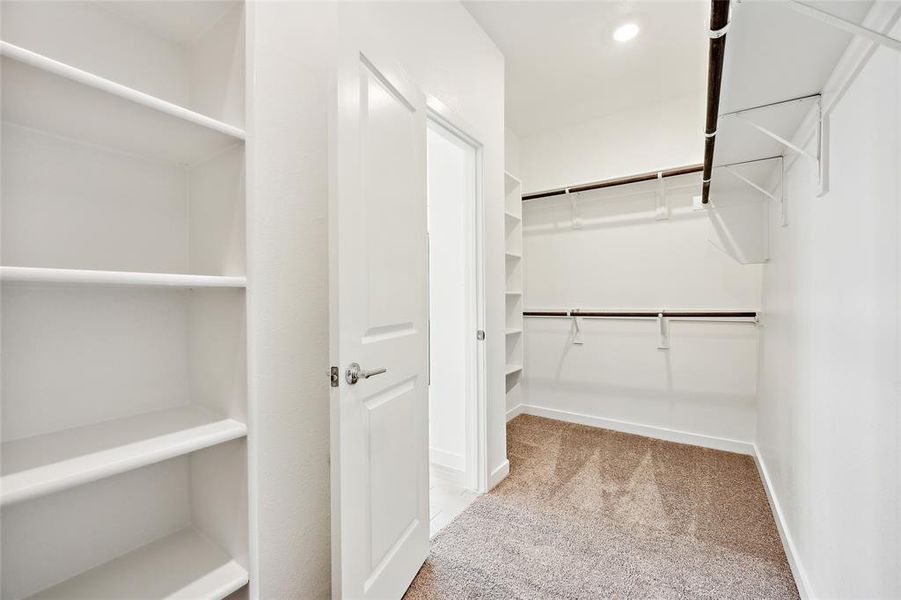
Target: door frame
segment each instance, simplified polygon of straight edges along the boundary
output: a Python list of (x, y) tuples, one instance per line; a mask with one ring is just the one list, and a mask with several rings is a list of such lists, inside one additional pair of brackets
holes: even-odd
[(486, 303), (485, 258), (486, 254), (485, 215), (484, 147), (476, 130), (437, 98), (426, 95), (426, 120), (441, 127), (473, 148), (475, 156), (475, 202), (467, 203), (465, 219), (467, 235), (466, 280), (475, 283), (474, 293), (467, 295), (466, 317), (467, 327), (472, 334), (466, 337), (466, 363), (474, 368), (468, 369), (466, 385), (468, 391), (465, 409), (466, 464), (465, 475), (465, 487), (479, 493), (487, 493), (489, 475), (487, 449), (487, 363), (486, 340), (477, 341), (477, 330), (486, 331)]

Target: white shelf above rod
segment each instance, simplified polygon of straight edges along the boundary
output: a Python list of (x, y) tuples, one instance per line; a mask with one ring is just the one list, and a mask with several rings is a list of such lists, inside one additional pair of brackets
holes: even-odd
[(164, 100), (74, 67), (4, 41), (0, 41), (0, 55), (8, 57), (41, 70), (107, 93), (111, 94), (157, 111), (232, 137), (242, 141), (245, 137), (244, 130)]

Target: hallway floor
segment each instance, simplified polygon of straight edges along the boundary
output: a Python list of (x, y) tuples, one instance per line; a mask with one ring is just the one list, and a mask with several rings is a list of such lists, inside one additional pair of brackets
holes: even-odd
[(793, 599), (798, 596), (753, 458), (525, 415), (508, 423), (508, 454), (511, 464), (510, 476), (489, 493), (480, 497), (432, 540), (431, 554), (405, 596), (406, 600), (481, 598), (499, 599), (602, 598), (748, 598)]
[(474, 501), (478, 494), (459, 484), (443, 479), (434, 470), (430, 475), (430, 537), (432, 538), (461, 513)]

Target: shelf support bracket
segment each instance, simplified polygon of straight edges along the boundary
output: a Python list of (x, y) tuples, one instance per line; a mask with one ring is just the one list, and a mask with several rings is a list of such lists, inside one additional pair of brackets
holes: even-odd
[[(822, 197), (828, 190), (828, 116), (824, 115), (822, 99), (822, 95), (815, 95), (786, 100), (765, 105), (722, 114), (721, 117), (733, 116), (743, 121), (756, 130), (799, 154), (817, 163), (817, 196)], [(806, 100), (813, 97), (817, 97), (816, 114), (816, 152), (812, 153), (766, 127), (749, 118), (745, 113), (762, 108), (768, 108), (782, 104)]]
[(819, 160), (818, 156), (807, 151), (781, 136), (763, 126), (762, 126), (740, 113), (735, 113), (735, 116), (749, 124), (750, 126), (771, 138), (785, 146), (815, 161)]
[(844, 19), (830, 13), (796, 0), (787, 0), (788, 6), (797, 12), (842, 30), (867, 39), (873, 42), (892, 49), (896, 51), (901, 51), (901, 40), (894, 38)]
[(773, 194), (736, 171), (730, 166), (722, 166), (723, 169), (730, 174), (753, 188), (772, 200), (777, 201), (782, 200)]

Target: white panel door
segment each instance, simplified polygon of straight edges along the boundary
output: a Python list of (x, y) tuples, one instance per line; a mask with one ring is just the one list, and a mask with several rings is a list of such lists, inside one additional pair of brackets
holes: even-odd
[[(339, 386), (332, 388), (333, 597), (400, 599), (428, 554), (428, 337), (426, 128), (424, 96), (388, 58), (353, 43), (342, 43), (338, 58), (336, 109), (332, 120), (333, 182), (330, 217), (331, 235), (332, 357), (339, 370)], [(356, 383), (348, 383), (345, 371), (355, 362), (363, 371)], [(366, 378), (366, 371), (387, 370)]]

